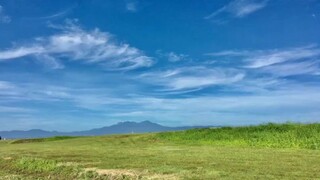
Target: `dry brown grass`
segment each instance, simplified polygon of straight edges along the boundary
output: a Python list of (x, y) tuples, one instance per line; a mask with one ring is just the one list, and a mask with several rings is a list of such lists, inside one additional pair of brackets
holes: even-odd
[(169, 175), (163, 174), (155, 174), (149, 173), (146, 171), (143, 172), (134, 170), (124, 169), (107, 169), (89, 168), (85, 168), (85, 171), (88, 172), (94, 172), (98, 174), (100, 176), (104, 177), (106, 176), (111, 179), (121, 179), (124, 177), (131, 179), (136, 179), (155, 180), (177, 180), (180, 179), (173, 174), (167, 174)]

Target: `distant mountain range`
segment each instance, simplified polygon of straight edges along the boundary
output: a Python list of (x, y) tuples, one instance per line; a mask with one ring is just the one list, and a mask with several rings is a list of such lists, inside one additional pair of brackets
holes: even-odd
[(40, 138), (56, 136), (95, 136), (113, 134), (122, 134), (139, 133), (158, 132), (171, 131), (184, 130), (196, 128), (204, 128), (210, 126), (190, 126), (174, 127), (170, 127), (164, 126), (148, 121), (143, 121), (141, 122), (121, 122), (114, 125), (104, 127), (85, 131), (65, 132), (51, 131), (47, 131), (36, 129), (25, 131), (17, 131), (19, 130), (11, 131), (0, 131), (0, 135), (2, 138), (11, 139), (37, 138)]

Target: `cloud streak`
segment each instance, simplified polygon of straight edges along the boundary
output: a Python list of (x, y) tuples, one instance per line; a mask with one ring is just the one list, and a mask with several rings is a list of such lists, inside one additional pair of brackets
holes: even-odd
[(230, 59), (236, 59), (243, 69), (244, 68), (254, 70), (259, 70), (260, 73), (269, 73), (278, 76), (303, 75), (301, 74), (318, 75), (319, 73), (319, 66), (320, 50), (318, 46), (312, 45), (307, 46), (293, 48), (281, 49), (266, 50), (246, 51), (239, 51), (231, 50), (205, 54), (214, 57)]
[(10, 89), (14, 87), (14, 85), (13, 84), (6, 81), (0, 81), (0, 90), (6, 89)]
[(173, 52), (169, 52), (171, 53), (166, 54), (168, 58), (169, 61), (172, 62), (177, 62), (185, 59), (189, 56), (188, 55), (182, 54), (177, 54)]
[(247, 16), (257, 11), (262, 9), (267, 6), (267, 4), (268, 0), (235, 0), (233, 1), (219, 9), (211, 14), (205, 17), (205, 19), (209, 19), (214, 20), (220, 19), (225, 17), (238, 18), (242, 18)]
[(178, 91), (185, 92), (185, 90), (199, 90), (203, 88), (212, 86), (217, 85), (226, 85), (240, 81), (245, 77), (245, 74), (241, 72), (234, 69), (207, 68), (202, 66), (197, 66), (195, 67), (189, 67), (179, 68), (171, 70), (156, 72), (142, 74), (139, 78), (156, 85), (164, 87), (163, 91)]
[(40, 17), (37, 18), (40, 19), (46, 20), (58, 18), (63, 17), (65, 16), (73, 10), (76, 6), (77, 5), (75, 5), (71, 6), (72, 7), (66, 9), (59, 12), (57, 12), (51, 15)]
[(140, 50), (125, 43), (118, 43), (111, 34), (105, 32), (101, 32), (98, 28), (91, 31), (87, 31), (70, 21), (65, 27), (59, 27), (63, 32), (48, 37), (36, 38), (34, 42), (29, 44), (14, 48), (0, 51), (0, 61), (9, 60), (29, 56), (34, 56), (38, 58), (43, 57), (43, 61), (51, 61), (46, 64), (52, 64), (53, 68), (62, 67), (55, 59), (64, 59), (76, 61), (82, 61), (90, 64), (98, 64), (110, 70), (130, 70), (143, 67), (150, 67), (153, 63), (152, 58), (147, 56)]
[(186, 60), (191, 60), (191, 57), (190, 59), (189, 55), (181, 53), (171, 52), (162, 52), (161, 50), (157, 50), (159, 51), (156, 51), (157, 55), (162, 58), (163, 58), (168, 61), (171, 62), (180, 62)]
[(126, 5), (126, 10), (130, 12), (137, 12), (138, 8), (137, 10), (137, 2), (127, 2)]
[(246, 61), (249, 62), (248, 68), (259, 68), (269, 66), (275, 64), (291, 61), (295, 61), (298, 60), (311, 58), (316, 57), (320, 55), (320, 49), (311, 47), (298, 47), (300, 48), (296, 48), (284, 50), (277, 50), (262, 52), (257, 52), (246, 58)]
[(319, 62), (313, 61), (304, 61), (300, 62), (288, 63), (278, 65), (274, 65), (265, 67), (261, 69), (264, 73), (265, 72), (276, 75), (276, 76), (283, 77), (297, 75), (320, 75), (320, 73)]
[(11, 20), (10, 16), (6, 15), (4, 11), (4, 9), (0, 4), (0, 23), (7, 23), (11, 22)]

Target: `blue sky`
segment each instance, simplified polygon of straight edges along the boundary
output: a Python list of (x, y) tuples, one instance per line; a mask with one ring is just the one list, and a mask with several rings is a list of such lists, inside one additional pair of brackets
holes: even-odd
[(193, 0), (185, 1), (175, 0), (167, 1), (145, 0), (57, 0), (53, 1), (33, 0), (0, 0), (0, 130), (27, 129), (39, 128), (47, 130), (69, 131), (89, 129), (112, 124), (122, 121), (141, 121), (148, 120), (168, 126), (197, 125), (241, 125), (288, 121), (309, 122), (320, 122), (320, 0)]

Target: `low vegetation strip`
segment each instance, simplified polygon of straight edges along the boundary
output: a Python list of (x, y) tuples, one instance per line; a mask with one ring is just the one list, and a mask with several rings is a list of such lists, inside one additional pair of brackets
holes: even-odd
[(42, 138), (26, 139), (20, 139), (12, 141), (11, 144), (15, 144), (28, 143), (43, 142), (56, 141), (70, 139), (76, 138), (78, 137), (66, 136), (54, 136), (56, 137)]
[(320, 149), (320, 124), (293, 124), (295, 123), (277, 124), (271, 123), (257, 126), (237, 127), (208, 128), (202, 129), (195, 129), (183, 131), (171, 132), (165, 132), (156, 134), (155, 138), (159, 140), (163, 140), (172, 141), (179, 143), (194, 143), (207, 144), (220, 145), (243, 146), (265, 147), (276, 148), (295, 148), (316, 149)]

